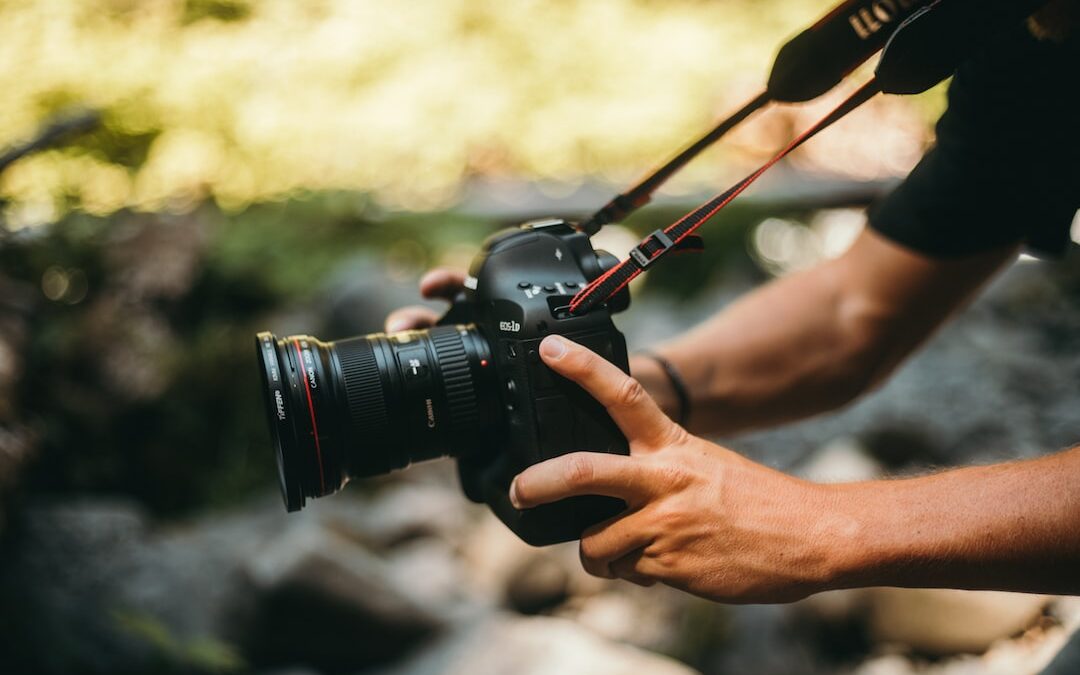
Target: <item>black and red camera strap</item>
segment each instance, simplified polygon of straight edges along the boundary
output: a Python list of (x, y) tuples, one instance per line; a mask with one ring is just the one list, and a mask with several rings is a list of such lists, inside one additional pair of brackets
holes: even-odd
[(877, 79), (872, 79), (851, 95), (831, 112), (793, 140), (763, 165), (733, 186), (704, 203), (666, 228), (654, 231), (630, 252), (630, 256), (596, 279), (574, 296), (568, 310), (573, 314), (586, 313), (618, 292), (668, 252), (674, 250), (701, 249), (701, 239), (692, 235), (695, 230), (725, 207), (769, 169), (795, 149), (881, 91)]
[(838, 84), (852, 71), (882, 49), (896, 26), (934, 0), (843, 0), (810, 26), (792, 38), (780, 48), (770, 70), (765, 89), (667, 162), (615, 197), (579, 225), (580, 230), (591, 236), (607, 224), (620, 221), (649, 202), (657, 189), (691, 160), (753, 114), (773, 102), (792, 103), (808, 101), (824, 94)]
[[(605, 302), (670, 251), (700, 250), (704, 244), (692, 233), (725, 207), (770, 168), (804, 143), (879, 93), (910, 94), (925, 91), (950, 75), (966, 56), (988, 46), (1005, 32), (1043, 5), (1048, 0), (935, 0), (914, 10), (889, 38), (872, 79), (863, 85), (827, 115), (797, 137), (754, 172), (665, 228), (654, 231), (632, 250), (629, 257), (593, 281), (573, 297), (569, 305), (570, 314), (582, 314)], [(730, 118), (704, 137), (655, 173), (632, 190), (609, 203), (604, 209), (617, 205), (600, 219), (595, 215), (587, 221), (585, 231), (591, 235), (614, 213), (626, 214), (647, 202), (650, 194), (668, 177), (689, 160), (688, 153), (696, 152), (773, 98), (767, 91)], [(827, 22), (838, 12), (860, 3), (846, 2), (822, 21)]]

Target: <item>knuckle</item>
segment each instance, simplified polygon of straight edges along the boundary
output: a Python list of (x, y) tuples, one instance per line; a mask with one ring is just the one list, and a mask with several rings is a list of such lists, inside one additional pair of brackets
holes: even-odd
[(590, 549), (595, 548), (595, 544), (590, 545), (586, 543), (587, 539), (582, 539), (579, 548), (579, 556), (583, 569), (589, 574), (593, 576), (605, 578), (610, 576), (603, 559), (597, 555), (595, 551)]
[(579, 551), (581, 559), (583, 563), (596, 559), (598, 550), (598, 548), (595, 535), (592, 537), (586, 537), (580, 540)]
[(529, 479), (525, 474), (521, 474), (514, 479), (513, 488), (518, 500), (524, 504), (528, 505), (534, 503), (533, 490)]
[(650, 556), (654, 564), (661, 569), (667, 571), (673, 570), (676, 566), (676, 554), (671, 551), (661, 549), (656, 551)]
[(617, 391), (615, 399), (616, 405), (623, 407), (634, 407), (642, 403), (647, 395), (644, 388), (636, 378), (628, 377), (621, 382)]
[(652, 466), (653, 483), (665, 487), (665, 493), (669, 493), (685, 485), (687, 481), (687, 473), (685, 469), (677, 464), (669, 463), (654, 462)]
[(593, 480), (595, 473), (595, 469), (592, 460), (585, 453), (576, 453), (568, 457), (565, 469), (564, 477), (568, 485), (587, 485)]

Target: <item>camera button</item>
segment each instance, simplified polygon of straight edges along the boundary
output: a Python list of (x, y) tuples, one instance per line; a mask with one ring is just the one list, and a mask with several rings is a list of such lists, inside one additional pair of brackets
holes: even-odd
[(545, 285), (544, 287), (543, 285), (543, 290), (548, 293), (552, 293), (556, 291), (556, 287), (553, 285)]
[(573, 281), (566, 281), (563, 285), (567, 288), (577, 288), (579, 284), (577, 282)]
[(527, 281), (521, 281), (516, 285), (520, 289), (528, 289), (532, 287), (532, 283)]
[(506, 353), (509, 358), (516, 358), (518, 355), (518, 348), (516, 343), (512, 342), (506, 342)]

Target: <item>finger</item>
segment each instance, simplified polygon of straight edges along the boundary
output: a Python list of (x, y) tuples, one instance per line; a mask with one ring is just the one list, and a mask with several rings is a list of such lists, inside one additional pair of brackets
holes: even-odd
[(438, 314), (429, 308), (418, 306), (410, 306), (395, 310), (388, 315), (385, 322), (385, 329), (387, 333), (394, 333), (405, 330), (433, 327), (438, 318)]
[(426, 298), (431, 299), (440, 298), (452, 301), (457, 294), (463, 289), (467, 274), (462, 270), (446, 268), (437, 268), (426, 273), (419, 282), (421, 295)]
[(679, 427), (666, 416), (637, 380), (625, 374), (616, 366), (586, 348), (560, 336), (552, 335), (544, 339), (540, 347), (540, 352), (546, 364), (553, 370), (578, 384), (606, 408), (612, 418), (630, 441), (636, 440), (651, 445), (664, 445), (671, 441)]
[(656, 583), (657, 577), (652, 574), (656, 572), (652, 565), (648, 564), (648, 560), (644, 554), (644, 547), (633, 551), (609, 564), (609, 568), (614, 578), (621, 578), (642, 585), (650, 586)]
[(650, 587), (656, 584), (656, 579), (633, 573), (627, 573), (625, 576), (619, 577), (626, 581), (630, 582), (642, 587)]
[(642, 463), (628, 456), (590, 452), (576, 452), (551, 459), (531, 466), (516, 477), (510, 486), (510, 499), (516, 508), (524, 509), (574, 496), (587, 495), (604, 495), (623, 499), (631, 508), (635, 508), (652, 496), (652, 487)]
[(585, 570), (592, 575), (604, 578), (615, 578), (609, 563), (652, 543), (654, 537), (632, 513), (629, 515), (616, 517), (589, 528), (583, 534), (578, 548), (582, 564)]

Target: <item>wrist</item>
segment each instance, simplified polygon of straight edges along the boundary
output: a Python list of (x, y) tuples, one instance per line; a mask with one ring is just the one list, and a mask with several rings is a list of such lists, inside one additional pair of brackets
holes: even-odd
[(873, 586), (901, 586), (918, 585), (919, 570), (933, 565), (933, 559), (944, 545), (936, 531), (942, 526), (939, 516), (925, 509), (918, 495), (908, 494), (910, 480), (881, 480), (819, 486), (828, 497), (828, 526), (831, 551), (828, 580), (828, 589), (837, 589)]
[(881, 535), (892, 530), (888, 519), (881, 519), (874, 515), (873, 494), (865, 486), (881, 483), (876, 481), (872, 483), (844, 484), (811, 484), (816, 497), (815, 521), (809, 526), (814, 535), (806, 538), (809, 544), (815, 548), (816, 558), (822, 561), (819, 581), (819, 591), (834, 590), (874, 585), (878, 570), (882, 567), (883, 551)]

